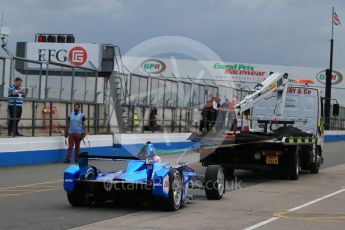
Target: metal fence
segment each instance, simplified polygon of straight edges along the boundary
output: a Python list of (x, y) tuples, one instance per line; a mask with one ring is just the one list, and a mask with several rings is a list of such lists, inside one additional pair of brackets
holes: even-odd
[[(332, 113), (331, 115), (330, 124), (330, 130), (345, 130), (345, 107), (340, 107), (339, 110), (339, 115), (335, 117)], [(333, 111), (333, 106), (331, 106), (331, 111)]]
[(0, 97), (7, 97), (7, 89), (16, 77), (22, 78), (24, 86), (29, 88), (29, 93), (26, 98), (41, 100), (57, 100), (67, 102), (71, 102), (75, 101), (89, 103), (102, 103), (103, 101), (102, 93), (104, 90), (104, 78), (100, 77), (96, 69), (67, 65), (51, 62), (42, 62), (24, 59), (17, 57), (10, 58), (0, 57)]
[[(134, 75), (129, 74), (121, 76), (121, 93), (123, 109), (123, 122), (125, 127), (124, 132), (133, 133), (140, 133), (153, 130), (150, 126), (150, 113), (155, 107), (158, 111), (157, 126), (154, 130), (156, 132), (192, 132), (200, 129), (200, 122), (202, 119), (201, 110), (205, 103), (210, 97), (214, 96), (222, 98), (224, 103), (225, 99), (237, 98), (239, 101), (252, 91), (238, 84), (236, 89), (230, 86), (221, 86), (220, 82), (208, 82), (200, 80), (171, 78), (167, 79), (148, 76)], [(339, 117), (332, 117), (331, 129), (336, 130), (345, 130), (344, 124), (345, 118), (345, 108), (341, 107)]]
[[(19, 121), (18, 127), (19, 133), (23, 134), (26, 136), (60, 136), (64, 134), (67, 119), (73, 110), (73, 104), (68, 102), (33, 100), (31, 99), (25, 100), (23, 107), (23, 113), (21, 118), (15, 117), (11, 119), (8, 114), (7, 99), (2, 98), (0, 101), (0, 136), (4, 137), (8, 135), (8, 131), (10, 131), (12, 136), (16, 136), (15, 127), (13, 127), (13, 130), (8, 130), (8, 124), (11, 120), (15, 121)], [(105, 134), (110, 133), (110, 125), (105, 110), (105, 106), (101, 104), (87, 103), (81, 103), (81, 110), (86, 118), (85, 123), (87, 132), (91, 134)]]
[[(7, 90), (15, 78), (19, 77), (23, 79), (23, 85), (30, 90), (24, 101), (23, 110), (23, 114), (18, 126), (20, 131), (27, 136), (41, 136), (62, 135), (69, 115), (73, 108), (73, 103), (80, 103), (86, 118), (86, 125), (89, 132), (94, 134), (103, 133), (110, 133), (110, 126), (108, 117), (106, 111), (106, 106), (103, 102), (104, 82), (104, 78), (100, 77), (96, 69), (81, 67), (50, 62), (41, 62), (15, 57), (0, 57), (0, 136), (7, 136), (8, 132), (8, 124), (11, 119), (9, 118), (7, 104)], [(18, 120), (18, 118), (14, 118), (11, 120)], [(16, 132), (12, 132), (14, 136)]]
[[(91, 134), (124, 132), (129, 133), (160, 132), (193, 132), (200, 129), (201, 111), (207, 100), (213, 97), (220, 97), (223, 103), (227, 99), (237, 98), (239, 101), (251, 91), (241, 83), (229, 84), (224, 81), (195, 79), (191, 77), (185, 78), (169, 78), (117, 73), (118, 83), (114, 90), (118, 91), (115, 95), (120, 102), (117, 107), (112, 102), (108, 78), (100, 75), (96, 69), (65, 65), (49, 62), (39, 62), (16, 57), (10, 58), (0, 57), (0, 135), (6, 136), (9, 118), (7, 108), (7, 89), (16, 77), (22, 77), (24, 86), (29, 88), (29, 93), (25, 100), (22, 117), (19, 124), (19, 129), (27, 136), (61, 135), (64, 129), (67, 117), (73, 108), (72, 103), (79, 102), (86, 117), (87, 128)], [(345, 130), (345, 108), (341, 108), (340, 118), (332, 118), (332, 129)], [(121, 111), (121, 116), (113, 117), (110, 112), (115, 109)], [(157, 112), (153, 127), (152, 112), (155, 108)]]
[(155, 108), (145, 107), (127, 107), (126, 113), (128, 116), (128, 123), (126, 123), (126, 127), (125, 132), (130, 133), (141, 133), (154, 132), (168, 133), (195, 132), (206, 132), (206, 127), (205, 123), (213, 123), (209, 126), (211, 126), (218, 130), (222, 127), (223, 128), (229, 129), (231, 121), (229, 117), (232, 111), (218, 111), (218, 118), (214, 120), (208, 120), (203, 117), (201, 110), (197, 109), (169, 109), (163, 108), (157, 109), (157, 117), (152, 117), (151, 115)]
[(330, 130), (345, 130), (345, 119), (335, 118), (331, 118), (330, 123)]
[[(201, 110), (207, 101), (212, 97), (218, 97), (222, 99), (221, 104), (227, 99), (231, 99), (240, 95), (234, 88), (225, 85), (221, 86), (214, 81), (189, 78), (179, 79), (181, 78), (167, 78), (148, 76), (133, 74), (118, 74), (120, 84), (118, 96), (121, 97), (123, 125), (123, 131), (129, 133), (141, 133), (153, 131), (156, 132), (192, 132), (197, 130), (201, 119)], [(152, 110), (157, 109), (156, 127), (152, 130)], [(243, 97), (249, 92), (242, 92)]]

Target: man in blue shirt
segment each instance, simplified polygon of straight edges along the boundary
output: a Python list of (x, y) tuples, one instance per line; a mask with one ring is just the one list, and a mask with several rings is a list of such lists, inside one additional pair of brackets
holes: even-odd
[(28, 88), (24, 87), (26, 88), (21, 89), (22, 83), (23, 82), (21, 78), (17, 77), (14, 81), (12, 86), (9, 87), (8, 92), (8, 109), (10, 118), (8, 128), (8, 136), (16, 135), (19, 136), (24, 136), (18, 132), (18, 124), (22, 114), (23, 98), (26, 97), (26, 96), (28, 92)]
[(75, 145), (75, 162), (77, 162), (79, 153), (80, 151), (80, 144), (81, 140), (85, 137), (86, 133), (85, 121), (85, 117), (81, 111), (80, 113), (80, 105), (81, 104), (77, 103), (74, 106), (74, 111), (70, 113), (70, 115), (66, 124), (65, 135), (66, 139), (68, 136), (68, 149), (66, 159), (63, 163), (70, 163), (71, 160), (72, 150)]

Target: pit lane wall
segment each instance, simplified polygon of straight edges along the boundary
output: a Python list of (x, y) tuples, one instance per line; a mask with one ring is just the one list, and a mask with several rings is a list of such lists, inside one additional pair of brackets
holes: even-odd
[[(81, 151), (87, 151), (91, 154), (96, 155), (109, 155), (128, 156), (138, 154), (144, 144), (148, 141), (154, 143), (156, 150), (159, 154), (170, 154), (179, 153), (188, 148), (193, 146), (198, 147), (198, 144), (187, 140), (191, 133), (157, 133), (153, 134), (125, 134), (103, 135), (89, 135), (90, 147), (88, 146), (88, 142), (81, 144)], [(0, 138), (0, 167), (40, 164), (47, 163), (56, 163), (61, 162), (65, 159), (67, 151), (64, 137), (17, 137), (15, 138)], [(325, 142), (341, 141), (345, 141), (345, 131), (325, 131)]]
[[(67, 153), (67, 147), (64, 137), (17, 137), (15, 138), (0, 138), (0, 167), (24, 165), (29, 165), (47, 163), (55, 163), (64, 161)], [(81, 151), (87, 151), (93, 154), (102, 154), (111, 153), (112, 149), (113, 141), (112, 135), (88, 135), (87, 137), (91, 144), (90, 148), (87, 141), (81, 143)], [(70, 159), (74, 161), (74, 158)]]
[(345, 131), (325, 131), (324, 140), (324, 142), (330, 142), (341, 141), (345, 141)]
[[(86, 151), (93, 155), (111, 155), (124, 156), (137, 155), (143, 146), (147, 141), (151, 141), (155, 146), (159, 154), (172, 153), (181, 152), (181, 149), (185, 149), (196, 144), (186, 139), (192, 134), (190, 133), (179, 133), (167, 134), (158, 133), (154, 134), (126, 134), (104, 135), (88, 135), (87, 138), (90, 143), (90, 148), (87, 140), (81, 143), (81, 152)], [(64, 137), (17, 137), (13, 138), (0, 138), (0, 167), (41, 164), (46, 163), (60, 163), (65, 160), (67, 152), (67, 145)], [(72, 156), (72, 162), (74, 159)]]

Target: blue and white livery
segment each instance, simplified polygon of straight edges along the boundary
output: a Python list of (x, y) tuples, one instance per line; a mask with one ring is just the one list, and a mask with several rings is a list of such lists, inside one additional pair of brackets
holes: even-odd
[[(160, 209), (173, 211), (177, 210), (189, 200), (188, 188), (193, 187), (193, 178), (196, 179), (197, 174), (186, 164), (180, 164), (162, 163), (159, 157), (155, 155), (153, 145), (149, 143), (144, 147), (145, 159), (135, 159), (131, 160), (127, 159), (121, 159), (111, 156), (93, 156), (86, 153), (81, 153), (79, 158), (78, 165), (72, 165), (65, 170), (64, 175), (64, 188), (67, 193), (69, 203), (74, 206), (84, 206), (99, 202), (113, 201), (125, 199), (152, 200)], [(225, 191), (225, 184), (223, 171), (220, 166), (214, 165), (208, 167), (206, 171), (205, 179), (202, 183), (207, 195), (208, 199), (221, 199)], [(127, 167), (121, 170), (114, 172), (104, 172), (88, 163), (88, 159), (111, 159), (116, 161), (123, 160), (127, 161)]]

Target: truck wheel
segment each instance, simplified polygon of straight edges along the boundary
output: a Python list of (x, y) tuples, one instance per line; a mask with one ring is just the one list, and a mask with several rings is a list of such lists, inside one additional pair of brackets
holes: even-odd
[(68, 202), (73, 206), (79, 207), (82, 206), (88, 206), (90, 203), (87, 196), (84, 194), (80, 192), (71, 192), (67, 193)]
[(223, 170), (221, 166), (217, 165), (210, 165), (206, 168), (205, 179), (205, 190), (207, 198), (213, 200), (220, 200), (225, 192), (225, 179)]
[(230, 168), (226, 167), (224, 169), (224, 174), (226, 178), (229, 178), (234, 176), (235, 169), (234, 168)]
[(158, 198), (157, 203), (158, 208), (168, 211), (174, 211), (178, 210), (181, 206), (182, 202), (182, 198), (183, 186), (182, 179), (181, 175), (179, 171), (175, 169), (172, 169), (169, 174), (169, 189), (168, 198)]
[(321, 160), (320, 151), (318, 147), (317, 146), (316, 151), (317, 158), (316, 162), (312, 162), (310, 168), (310, 172), (314, 174), (318, 174), (319, 172), (319, 171), (321, 164)]
[(300, 161), (299, 152), (299, 148), (296, 148), (294, 156), (292, 158), (291, 163), (289, 169), (290, 172), (289, 175), (290, 180), (298, 180), (300, 171)]
[(311, 163), (310, 172), (313, 174), (318, 174), (319, 172), (320, 167), (320, 163), (318, 162), (313, 162)]

